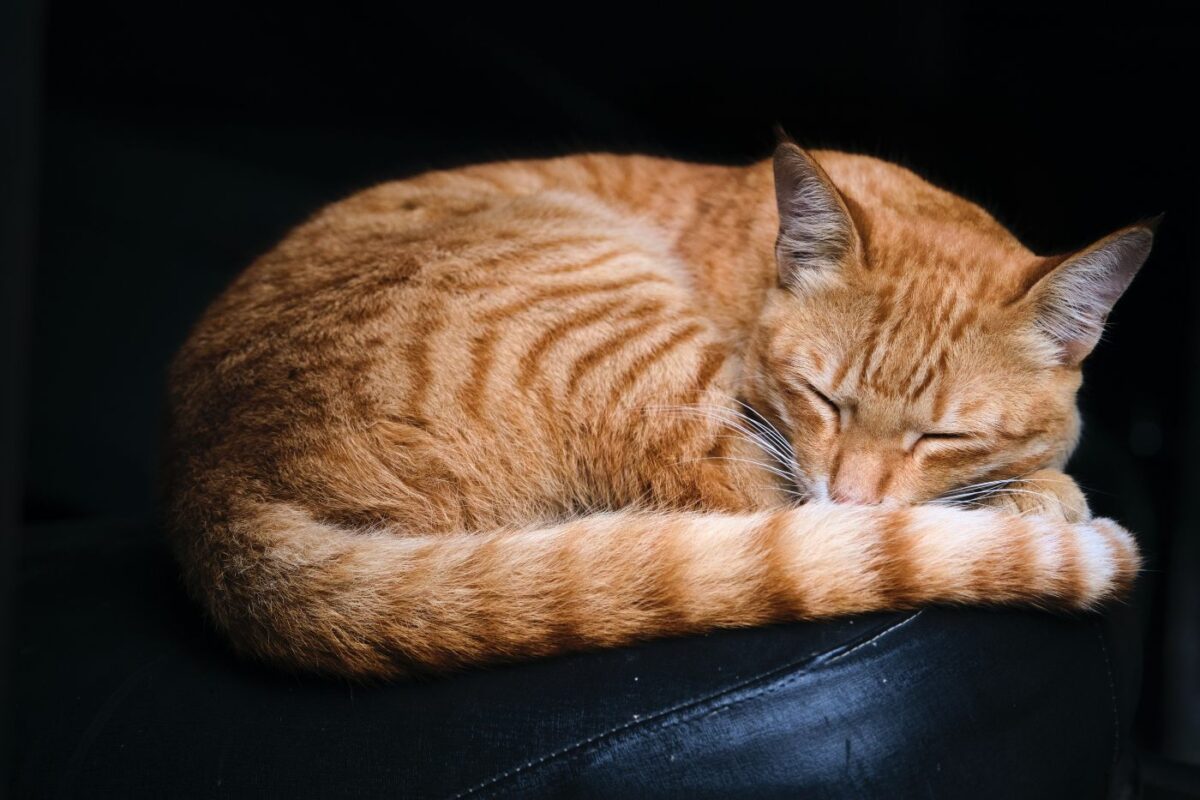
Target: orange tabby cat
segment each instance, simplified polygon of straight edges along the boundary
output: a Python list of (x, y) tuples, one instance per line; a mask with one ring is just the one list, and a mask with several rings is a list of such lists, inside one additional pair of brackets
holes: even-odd
[(325, 209), (249, 268), (208, 310), (173, 364), (170, 380), (169, 526), (190, 587), (239, 649), (285, 665), (361, 677), (384, 677), (610, 645), (656, 636), (944, 602), (1089, 607), (1125, 591), (1140, 567), (1132, 537), (1109, 520), (1091, 519), (1081, 493), (1060, 470), (1077, 439), (1080, 362), (1096, 343), (1107, 314), (1149, 252), (1153, 224), (1131, 226), (1072, 256), (1036, 257), (980, 208), (881, 160), (784, 144), (772, 161), (736, 168), (607, 155), (489, 164), (380, 185)]

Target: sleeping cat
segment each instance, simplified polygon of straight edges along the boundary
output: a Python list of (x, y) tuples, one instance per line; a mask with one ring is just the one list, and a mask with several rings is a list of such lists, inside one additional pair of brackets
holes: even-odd
[(190, 589), (240, 650), (294, 668), (376, 679), (619, 644), (656, 636), (940, 603), (1020, 603), (1068, 609), (1093, 606), (1127, 591), (1140, 566), (1133, 537), (1109, 520), (1090, 518), (1084, 498), (1062, 468), (1080, 433), (1075, 401), (1081, 362), (1097, 342), (1106, 316), (1150, 251), (1154, 223), (1130, 226), (1075, 254), (1035, 256), (983, 210), (886, 161), (784, 143), (771, 160), (740, 168), (608, 155), (488, 164), (383, 184), (324, 209), (250, 267), (205, 313), (170, 370), (169, 528)]

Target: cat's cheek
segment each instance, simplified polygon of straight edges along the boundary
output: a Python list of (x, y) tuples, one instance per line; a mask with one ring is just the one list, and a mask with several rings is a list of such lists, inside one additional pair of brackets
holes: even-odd
[(894, 470), (888, 483), (887, 493), (883, 500), (884, 504), (895, 505), (908, 505), (923, 502), (930, 498), (928, 485), (914, 463), (910, 461)]
[(976, 471), (971, 464), (966, 463), (949, 452), (930, 452), (932, 448), (919, 445), (910, 456), (908, 467), (909, 477), (906, 503), (919, 503), (931, 501), (960, 485), (974, 479)]
[(825, 421), (820, 424), (803, 429), (796, 438), (797, 442), (795, 448), (798, 460), (808, 465), (813, 471), (823, 474), (828, 474), (837, 453), (839, 436), (835, 426)]

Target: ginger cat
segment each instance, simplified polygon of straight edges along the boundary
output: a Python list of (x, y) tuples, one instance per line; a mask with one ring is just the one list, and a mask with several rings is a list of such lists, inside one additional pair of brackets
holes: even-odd
[(1134, 225), (1068, 256), (1035, 256), (980, 208), (882, 160), (784, 143), (772, 159), (740, 169), (609, 154), (502, 163), (438, 172), (378, 186), (324, 209), (241, 275), (203, 316), (171, 367), (168, 508), (173, 543), (191, 590), (239, 649), (282, 665), (355, 677), (381, 678), (620, 644), (650, 637), (938, 603), (1021, 603), (1068, 609), (1090, 607), (1126, 592), (1140, 566), (1133, 537), (1109, 520), (1091, 519), (1081, 493), (1061, 469), (1077, 440), (1080, 363), (1097, 342), (1105, 317), (1150, 252), (1154, 223)]

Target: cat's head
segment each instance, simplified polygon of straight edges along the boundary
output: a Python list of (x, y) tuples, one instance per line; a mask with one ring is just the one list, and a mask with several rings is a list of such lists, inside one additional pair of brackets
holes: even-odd
[(1062, 467), (1078, 440), (1076, 393), (1081, 381), (1080, 364), (1098, 342), (1106, 316), (1150, 252), (1154, 223), (1129, 226), (1074, 254), (1037, 257), (977, 206), (932, 186), (899, 167), (864, 157), (833, 155), (818, 160), (790, 142), (777, 149), (774, 164), (780, 224), (776, 253), (779, 275), (749, 349), (746, 397), (789, 438), (795, 453), (799, 484), (814, 496), (855, 503), (926, 501), (969, 483), (1018, 477), (1043, 467)]

